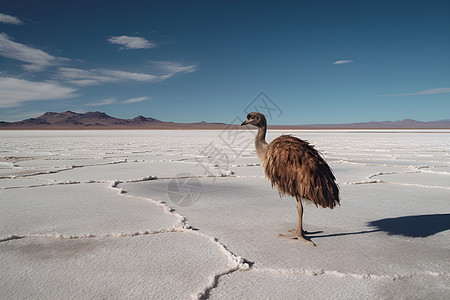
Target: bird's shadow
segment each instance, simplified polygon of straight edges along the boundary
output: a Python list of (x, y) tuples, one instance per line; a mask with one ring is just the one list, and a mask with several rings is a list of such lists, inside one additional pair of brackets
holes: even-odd
[(450, 230), (450, 214), (429, 214), (427, 215), (415, 215), (381, 219), (368, 222), (367, 225), (373, 229), (370, 229), (356, 232), (340, 233), (324, 235), (317, 235), (313, 237), (316, 238), (353, 235), (377, 232), (384, 232), (390, 235), (397, 235), (416, 238), (421, 237), (427, 237), (443, 231)]
[(378, 230), (385, 232), (389, 235), (400, 235), (408, 237), (427, 237), (443, 231), (450, 230), (450, 214), (429, 214), (427, 215), (416, 215), (382, 219), (369, 222), (367, 226), (373, 227)]

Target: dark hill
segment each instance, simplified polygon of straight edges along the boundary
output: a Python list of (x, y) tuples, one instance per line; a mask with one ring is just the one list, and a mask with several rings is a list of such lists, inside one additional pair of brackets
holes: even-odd
[(221, 123), (208, 123), (204, 122), (196, 123), (180, 123), (166, 122), (150, 117), (138, 116), (132, 119), (122, 119), (113, 117), (101, 112), (94, 112), (78, 113), (70, 111), (60, 113), (52, 112), (47, 112), (38, 117), (16, 122), (0, 122), (0, 129), (191, 129), (219, 129), (224, 128), (228, 125)]

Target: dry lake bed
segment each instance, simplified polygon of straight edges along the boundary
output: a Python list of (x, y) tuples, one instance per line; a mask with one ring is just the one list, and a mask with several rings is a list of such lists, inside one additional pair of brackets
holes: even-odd
[(276, 236), (297, 225), (296, 201), (288, 197), (281, 198), (264, 176), (254, 151), (254, 131), (201, 131), (179, 130), (91, 131), (0, 131), (0, 299), (183, 299), (189, 298), (232, 299), (448, 299), (450, 289), (450, 130), (440, 130), (268, 131), (268, 141), (282, 134), (292, 134), (315, 145), (333, 168), (341, 189), (341, 206), (332, 210), (305, 205), (304, 225), (316, 247)]

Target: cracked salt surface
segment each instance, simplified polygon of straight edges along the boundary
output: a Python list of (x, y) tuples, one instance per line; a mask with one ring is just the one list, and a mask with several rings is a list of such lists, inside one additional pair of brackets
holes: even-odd
[[(434, 133), (388, 132), (378, 133), (299, 131), (294, 134), (316, 145), (334, 169), (342, 190), (342, 205), (333, 210), (305, 206), (305, 225), (317, 247), (304, 245), (295, 240), (282, 240), (274, 235), (296, 226), (295, 200), (286, 197), (281, 200), (264, 177), (255, 155), (252, 142), (242, 149), (237, 145), (230, 148), (217, 131), (51, 131), (15, 132), (0, 132), (3, 147), (0, 159), (0, 251), (2, 299), (43, 298), (47, 299), (152, 298), (284, 298), (288, 299), (373, 298), (422, 298), (444, 299), (450, 292), (449, 258), (450, 250), (450, 186), (447, 180), (450, 163), (450, 136), (448, 132)], [(168, 197), (168, 183), (181, 173), (197, 178), (201, 182), (202, 196), (189, 207), (179, 207)], [(211, 143), (226, 154), (227, 159), (217, 159), (207, 150)], [(284, 132), (271, 131), (268, 135), (268, 141)], [(244, 131), (243, 137), (252, 139), (253, 133)]]
[(448, 279), (443, 277), (429, 276), (408, 277), (404, 279), (388, 280), (379, 279), (367, 280), (345, 276), (341, 277), (330, 275), (310, 275), (301, 272), (297, 273), (255, 269), (244, 272), (238, 272), (223, 276), (221, 283), (211, 293), (210, 299), (230, 299), (230, 291), (242, 291), (243, 298), (252, 299), (262, 298), (267, 299), (431, 299), (446, 299), (448, 292)]
[[(411, 232), (431, 237), (424, 239), (414, 238), (406, 235), (396, 234), (389, 238), (388, 234), (394, 229), (382, 219), (417, 215), (417, 204), (422, 206), (423, 198), (428, 197), (427, 205), (420, 208), (421, 215), (432, 215), (436, 211), (441, 212), (443, 198), (439, 202), (439, 197), (450, 197), (450, 192), (445, 195), (435, 190), (423, 192), (418, 188), (405, 188), (393, 186), (387, 192), (376, 185), (365, 185), (357, 188), (342, 186), (342, 198), (347, 200), (341, 206), (333, 210), (317, 208), (312, 205), (305, 206), (305, 229), (314, 233), (309, 235), (319, 247), (305, 247), (296, 240), (280, 240), (276, 235), (296, 226), (295, 200), (285, 197), (280, 199), (277, 192), (264, 183), (265, 178), (239, 178), (225, 178), (212, 183), (210, 179), (202, 179), (202, 197), (196, 204), (189, 207), (178, 207), (177, 211), (187, 218), (190, 225), (218, 238), (232, 251), (254, 263), (254, 268), (274, 268), (308, 270), (333, 270), (344, 273), (358, 273), (363, 277), (368, 274), (375, 276), (386, 274), (394, 276), (424, 270), (436, 272), (448, 272), (449, 232), (434, 232), (434, 218), (442, 222), (450, 218), (450, 213), (442, 218), (436, 215), (424, 219), (425, 224), (414, 224), (414, 219), (405, 221), (397, 226), (412, 227)], [(170, 201), (164, 189), (168, 182), (159, 180), (145, 183), (130, 183), (122, 185), (129, 194), (142, 196), (148, 193), (163, 201)], [(409, 206), (405, 207), (398, 199), (409, 199)], [(450, 225), (443, 224), (441, 229), (449, 229)], [(371, 226), (373, 221), (381, 227)], [(426, 228), (421, 232), (421, 226), (428, 227), (429, 233)], [(366, 195), (377, 195), (372, 197)]]
[(10, 189), (1, 191), (2, 197), (0, 215), (0, 238), (10, 235), (23, 236), (45, 235), (62, 236), (95, 235), (102, 235), (113, 232), (137, 232), (141, 230), (159, 230), (163, 228), (170, 228), (179, 221), (174, 217), (163, 213), (163, 209), (156, 206), (144, 199), (131, 198), (118, 195), (116, 190), (106, 187), (101, 184), (71, 184), (69, 185), (62, 185), (17, 189)]
[(182, 233), (168, 233), (131, 237), (82, 239), (73, 240), (59, 239), (22, 239), (2, 243), (0, 259), (2, 267), (1, 283), (2, 289), (1, 299), (170, 299), (185, 299), (202, 292), (202, 287), (209, 285), (217, 270), (227, 270), (228, 264), (227, 258), (211, 244), (208, 240), (194, 234)]

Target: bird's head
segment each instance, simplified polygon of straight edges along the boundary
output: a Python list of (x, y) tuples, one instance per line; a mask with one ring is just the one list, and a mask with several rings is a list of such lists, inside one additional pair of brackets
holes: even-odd
[(267, 126), (266, 118), (265, 117), (262, 113), (256, 112), (252, 112), (247, 115), (247, 119), (241, 124), (241, 126), (251, 124), (249, 125), (253, 125), (257, 127), (263, 127)]

